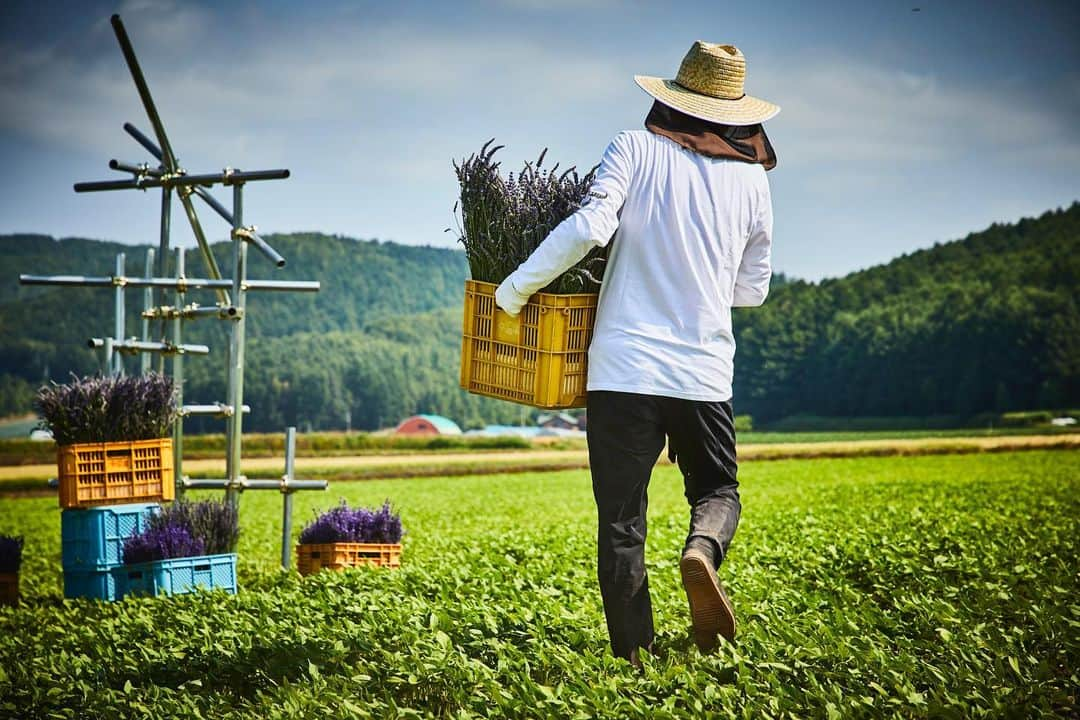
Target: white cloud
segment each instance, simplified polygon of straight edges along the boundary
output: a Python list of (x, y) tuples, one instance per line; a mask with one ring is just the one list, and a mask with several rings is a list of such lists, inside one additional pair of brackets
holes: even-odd
[(1004, 86), (959, 86), (934, 76), (872, 66), (850, 58), (835, 57), (797, 66), (760, 78), (784, 110), (774, 123), (795, 139), (785, 150), (787, 164), (808, 164), (831, 158), (883, 168), (936, 161), (963, 161), (975, 150), (991, 151), (1003, 159), (1069, 161), (1080, 159), (1080, 139), (1071, 123), (1033, 91)]

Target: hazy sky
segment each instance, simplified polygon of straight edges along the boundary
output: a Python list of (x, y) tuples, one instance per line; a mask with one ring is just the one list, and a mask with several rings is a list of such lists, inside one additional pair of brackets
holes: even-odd
[[(149, 158), (120, 128), (126, 120), (151, 133), (107, 19), (118, 11), (126, 24), (181, 164), (191, 172), (288, 167), (292, 179), (247, 186), (244, 217), (267, 233), (312, 230), (415, 244), (450, 245), (457, 188), (450, 164), (493, 136), (508, 147), (500, 154), (509, 169), (549, 146), (549, 158), (588, 168), (618, 130), (640, 128), (651, 101), (632, 83), (634, 73), (672, 77), (694, 39), (737, 44), (748, 58), (747, 92), (781, 104), (782, 112), (766, 125), (780, 158), (771, 176), (775, 213), (775, 264), (778, 270), (809, 279), (845, 274), (918, 248), (1080, 199), (1080, 2), (948, 2), (929, 0), (836, 2), (621, 2), (617, 0), (489, 0), (474, 2), (35, 2), (0, 5), (0, 156), (4, 178), (0, 202), (0, 232), (35, 232), (157, 244), (158, 191), (73, 194), (72, 182), (124, 177), (107, 169), (109, 158), (138, 163)], [(226, 227), (207, 209), (199, 214), (212, 239), (224, 239)], [(194, 242), (180, 212), (174, 212), (174, 240), (189, 247)]]

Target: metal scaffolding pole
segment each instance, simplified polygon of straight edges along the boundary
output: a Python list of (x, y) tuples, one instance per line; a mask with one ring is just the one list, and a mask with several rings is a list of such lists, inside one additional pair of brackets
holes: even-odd
[[(182, 482), (183, 462), (183, 427), (184, 415), (179, 413), (174, 423), (173, 440), (175, 491), (175, 495), (178, 499), (183, 496), (184, 487)], [(176, 396), (176, 405), (183, 408), (184, 382), (183, 354), (175, 354), (172, 360), (172, 373)], [(185, 273), (185, 256), (183, 248), (176, 248), (175, 253), (176, 276), (178, 280), (183, 280)], [(183, 317), (176, 316), (172, 321), (172, 340), (175, 345), (181, 345)], [(182, 285), (178, 285), (174, 292), (175, 307), (183, 307), (185, 292)], [(162, 324), (168, 321), (163, 319)]]
[[(246, 294), (245, 286), (247, 267), (247, 244), (239, 232), (242, 228), (243, 208), (243, 184), (233, 186), (233, 231), (232, 235), (234, 256), (233, 279), (233, 297), (237, 310), (236, 316), (231, 319), (231, 328), (228, 361), (228, 404), (235, 409), (243, 405), (245, 322)], [(238, 504), (238, 484), (241, 478), (242, 426), (243, 412), (235, 412), (228, 418), (226, 476), (232, 485), (227, 489), (227, 497), (233, 505)]]
[[(113, 342), (106, 345), (107, 361), (110, 373), (114, 375), (122, 375), (124, 371), (123, 360), (116, 347), (117, 342), (123, 342), (125, 335), (125, 321), (124, 284), (117, 284), (114, 291), (114, 330), (112, 338)], [(125, 263), (126, 257), (124, 253), (119, 253), (116, 257), (116, 276), (122, 278), (125, 274)]]
[[(148, 287), (144, 288), (143, 299), (144, 304), (141, 325), (141, 330), (140, 337), (143, 342), (150, 342), (150, 322), (148, 313), (154, 305), (153, 300), (153, 288)], [(153, 248), (149, 248), (146, 254), (145, 275), (150, 277), (154, 270), (154, 264), (155, 252)], [(144, 353), (140, 355), (140, 374), (146, 375), (150, 370), (151, 355)]]
[[(172, 289), (182, 287), (186, 290), (230, 288), (234, 286), (234, 281), (230, 279), (187, 278), (181, 279), (162, 277), (141, 278), (131, 277), (64, 275), (48, 276), (22, 274), (18, 277), (21, 284), (90, 287), (112, 287), (118, 284), (139, 288), (150, 287)], [(321, 287), (320, 281), (295, 281), (247, 280), (240, 284), (244, 291), (287, 291), (318, 292)]]

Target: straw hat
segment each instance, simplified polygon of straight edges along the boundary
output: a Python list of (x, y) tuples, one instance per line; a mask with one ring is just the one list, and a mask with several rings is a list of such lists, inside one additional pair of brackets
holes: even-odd
[(683, 59), (675, 80), (646, 76), (635, 76), (636, 83), (647, 93), (662, 103), (691, 116), (708, 121), (739, 126), (756, 124), (772, 118), (781, 110), (778, 105), (744, 94), (744, 83), (746, 68), (745, 58), (737, 47), (696, 41)]

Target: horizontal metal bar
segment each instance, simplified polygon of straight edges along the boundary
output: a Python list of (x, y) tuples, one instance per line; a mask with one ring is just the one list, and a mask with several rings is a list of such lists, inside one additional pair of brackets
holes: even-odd
[(109, 163), (110, 169), (119, 171), (132, 173), (136, 175), (144, 175), (154, 177), (161, 177), (164, 171), (160, 168), (155, 168), (146, 163), (136, 165), (119, 161), (113, 158)]
[[(221, 403), (216, 403), (212, 404), (194, 404), (181, 406), (181, 414), (185, 416), (196, 415), (212, 415), (226, 417), (232, 416), (233, 410), (232, 406)], [(245, 413), (250, 413), (250, 406), (243, 404), (241, 410)]]
[(318, 281), (299, 281), (249, 280), (243, 283), (243, 288), (247, 290), (278, 291), (291, 291), (318, 292), (322, 284)]
[[(86, 276), (67, 275), (43, 276), (21, 274), (19, 278), (20, 284), (95, 287), (111, 287), (116, 286), (169, 288), (186, 290), (203, 289), (232, 288), (232, 281), (228, 279), (184, 278), (146, 278), (124, 277)], [(266, 291), (293, 291), (316, 292), (320, 290), (320, 281), (252, 280), (242, 283), (243, 290)]]
[(256, 233), (254, 227), (238, 228), (233, 231), (233, 235), (249, 242), (280, 268), (286, 266), (286, 260), (272, 247)]
[[(305, 490), (325, 490), (328, 486), (328, 481), (322, 480), (292, 480), (288, 481), (269, 479), (249, 479), (243, 478), (237, 481), (236, 485), (242, 489), (253, 490), (276, 490), (286, 492)], [(196, 489), (228, 489), (234, 485), (227, 479), (193, 479), (186, 477), (181, 481), (185, 488)]]
[[(176, 345), (166, 342), (149, 342), (137, 340), (125, 340), (121, 341), (112, 339), (112, 347), (114, 351), (129, 354), (134, 354), (142, 352), (154, 352), (167, 355), (186, 354), (205, 355), (211, 351), (207, 345), (187, 344)], [(88, 342), (89, 348), (100, 348), (105, 346), (106, 339), (98, 338), (91, 338)]]
[(309, 490), (325, 490), (328, 486), (328, 481), (322, 480), (289, 480), (289, 481), (266, 479), (247, 479), (240, 481), (243, 489), (262, 490), (276, 489), (284, 491)]
[(213, 318), (229, 319), (237, 316), (241, 311), (234, 306), (200, 306), (194, 303), (183, 308), (177, 308), (173, 306), (161, 306), (144, 310), (140, 316), (147, 319), (173, 319), (182, 318), (186, 319)]
[(132, 189), (145, 189), (151, 187), (160, 187), (160, 183), (155, 181), (155, 178), (135, 178), (126, 180), (104, 181), (95, 181), (75, 183), (72, 187), (76, 193), (108, 191)]
[(284, 179), (289, 177), (290, 173), (289, 169), (276, 169), (272, 170), (224, 172), (194, 175), (164, 175), (160, 177), (149, 177), (118, 181), (93, 181), (76, 183), (73, 187), (76, 193), (163, 187), (171, 188), (197, 186), (209, 186), (215, 184), (222, 184), (227, 186), (238, 185), (253, 181)]

